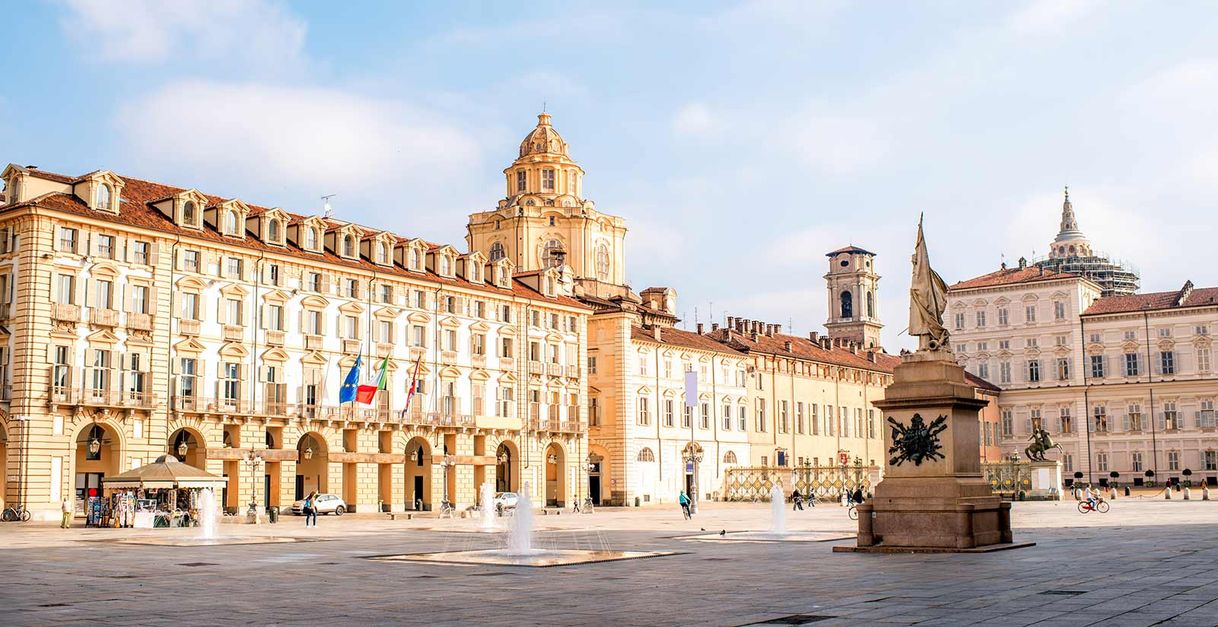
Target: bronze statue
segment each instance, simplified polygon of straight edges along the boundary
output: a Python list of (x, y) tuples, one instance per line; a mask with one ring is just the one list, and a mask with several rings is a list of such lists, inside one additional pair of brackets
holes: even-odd
[(910, 305), (909, 334), (919, 337), (919, 351), (950, 351), (949, 334), (943, 323), (943, 314), (946, 308), (947, 287), (943, 279), (931, 268), (922, 228), (922, 220), (920, 216), (914, 255), (912, 259), (912, 279), (910, 293)]
[(1061, 445), (1054, 442), (1047, 430), (1042, 427), (1039, 423), (1034, 423), (1030, 439), (1032, 442), (1025, 450), (1026, 457), (1033, 461), (1046, 461), (1045, 453), (1055, 448), (1063, 452)]

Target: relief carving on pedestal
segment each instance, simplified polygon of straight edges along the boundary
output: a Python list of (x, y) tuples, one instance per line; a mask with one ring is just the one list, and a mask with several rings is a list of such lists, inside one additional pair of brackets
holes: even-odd
[(890, 417), (886, 419), (892, 426), (892, 439), (893, 443), (888, 452), (893, 456), (889, 461), (889, 465), (900, 466), (906, 461), (912, 461), (916, 466), (927, 460), (943, 459), (942, 446), (938, 435), (947, 429), (946, 421), (947, 417), (942, 415), (927, 425), (920, 414), (914, 414), (908, 427)]

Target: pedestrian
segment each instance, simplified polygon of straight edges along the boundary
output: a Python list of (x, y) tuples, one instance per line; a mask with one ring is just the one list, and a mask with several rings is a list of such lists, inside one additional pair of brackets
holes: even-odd
[(797, 487), (792, 491), (793, 511), (798, 510), (803, 512), (802, 496)]
[(843, 496), (844, 501), (846, 507), (850, 507), (853, 503), (853, 494), (850, 490), (846, 490)]
[(314, 491), (308, 495), (304, 501), (303, 510), (305, 517), (306, 527), (310, 527), (310, 519), (313, 527), (317, 527), (316, 498), (318, 493)]
[(857, 488), (853, 495), (853, 500), (855, 504), (862, 504), (864, 500), (863, 492), (862, 492), (861, 488)]
[(61, 528), (70, 529), (73, 515), (73, 508), (69, 501), (69, 499), (65, 497), (62, 501), (61, 506), (62, 517), (61, 522)]
[(682, 509), (684, 517), (687, 520), (691, 519), (690, 500), (685, 491), (681, 491), (679, 495), (679, 503)]

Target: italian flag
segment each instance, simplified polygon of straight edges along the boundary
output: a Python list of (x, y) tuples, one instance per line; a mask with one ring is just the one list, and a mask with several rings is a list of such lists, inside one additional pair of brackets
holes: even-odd
[(362, 404), (372, 404), (378, 391), (387, 389), (388, 379), (388, 356), (386, 356), (380, 364), (378, 377), (375, 385), (360, 385), (357, 390), (356, 401)]

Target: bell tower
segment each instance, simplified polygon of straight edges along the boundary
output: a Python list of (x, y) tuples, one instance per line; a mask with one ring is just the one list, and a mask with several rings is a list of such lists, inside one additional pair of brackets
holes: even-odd
[(553, 267), (569, 269), (576, 283), (576, 292), (605, 298), (626, 293), (624, 257), (625, 220), (597, 211), (594, 203), (583, 195), (583, 170), (570, 156), (568, 144), (553, 127), (550, 113), (538, 114), (538, 124), (522, 140), (517, 158), (504, 170), (506, 195), (494, 210), (470, 214), (467, 226), (467, 240), (470, 250), (479, 251), (492, 261), (505, 257), (511, 260), (519, 274)]
[(830, 337), (852, 340), (865, 348), (877, 348), (881, 346), (880, 332), (883, 326), (879, 318), (878, 283), (880, 276), (875, 272), (874, 263), (875, 254), (855, 246), (848, 246), (843, 248), (827, 253), (829, 268), (825, 277), (828, 293), (829, 315), (825, 325)]

